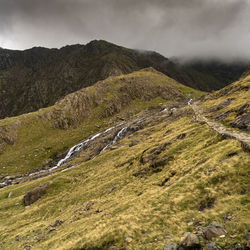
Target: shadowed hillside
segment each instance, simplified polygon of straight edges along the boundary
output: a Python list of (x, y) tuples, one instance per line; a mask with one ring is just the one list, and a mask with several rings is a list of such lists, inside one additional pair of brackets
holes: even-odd
[[(19, 115), (25, 113), (38, 110), (40, 108), (47, 107), (52, 105), (66, 95), (82, 88), (90, 86), (96, 82), (104, 79), (112, 75), (118, 75), (130, 73), (137, 70), (148, 67), (153, 67), (157, 70), (186, 85), (200, 90), (209, 91), (221, 88), (229, 83), (223, 71), (218, 70), (218, 74), (214, 74), (209, 70), (202, 68), (189, 66), (184, 68), (181, 66), (172, 62), (156, 52), (132, 50), (103, 41), (93, 41), (85, 45), (77, 45), (67, 46), (60, 49), (50, 49), (38, 47), (23, 51), (16, 51), (0, 49), (0, 118)], [(244, 66), (232, 71), (231, 81), (245, 70)]]

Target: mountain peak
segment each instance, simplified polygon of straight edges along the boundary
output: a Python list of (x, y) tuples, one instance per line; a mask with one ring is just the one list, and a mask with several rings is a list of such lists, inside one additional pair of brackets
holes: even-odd
[(90, 42), (85, 45), (85, 46), (87, 49), (87, 51), (94, 53), (101, 53), (106, 50), (118, 49), (122, 48), (122, 47), (112, 43), (108, 42), (104, 40), (94, 40)]
[[(9, 116), (14, 116), (44, 108), (52, 105), (66, 95), (82, 88), (90, 86), (99, 81), (113, 75), (127, 74), (145, 68), (152, 67), (158, 71), (190, 87), (205, 91), (209, 91), (219, 89), (230, 83), (228, 80), (236, 80), (244, 71), (246, 67), (215, 67), (215, 70), (205, 66), (196, 68), (192, 65), (185, 67), (181, 67), (158, 53), (151, 51), (134, 50), (113, 44), (104, 40), (94, 40), (85, 45), (78, 44), (65, 46), (60, 49), (49, 49), (41, 47), (35, 47), (26, 51), (1, 50), (0, 53), (1, 58), (0, 63), (0, 119)], [(225, 76), (225, 72), (231, 72), (229, 77)]]

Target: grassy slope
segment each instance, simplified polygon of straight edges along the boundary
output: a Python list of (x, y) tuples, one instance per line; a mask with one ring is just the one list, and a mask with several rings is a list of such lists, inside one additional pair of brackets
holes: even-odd
[[(122, 247), (129, 249), (162, 249), (167, 240), (179, 241), (185, 232), (194, 230), (194, 226), (188, 226), (188, 222), (192, 221), (208, 225), (212, 220), (220, 221), (225, 227), (228, 233), (227, 237), (216, 239), (219, 245), (226, 246), (234, 241), (242, 241), (242, 235), (247, 232), (249, 221), (247, 215), (249, 210), (248, 181), (248, 174), (250, 163), (249, 154), (242, 151), (240, 144), (236, 140), (223, 139), (206, 126), (194, 122), (191, 117), (184, 117), (170, 124), (166, 121), (145, 128), (129, 138), (120, 141), (121, 148), (111, 151), (106, 151), (92, 160), (84, 163), (74, 169), (35, 181), (15, 186), (10, 186), (0, 191), (0, 240), (2, 249), (22, 248), (26, 245), (31, 245), (36, 249), (76, 249), (92, 247), (99, 247), (103, 249), (118, 249)], [(164, 150), (158, 157), (171, 156), (172, 160), (165, 164), (161, 172), (155, 173), (149, 171), (141, 178), (132, 175), (148, 165), (140, 164), (140, 157), (145, 149), (152, 149), (182, 133), (194, 131), (184, 139), (175, 141)], [(22, 197), (28, 191), (44, 182), (50, 182), (51, 186), (44, 198), (27, 208), (22, 204)], [(201, 212), (198, 208), (209, 199), (215, 199), (214, 206)], [(49, 225), (56, 220), (63, 220), (64, 224), (49, 233)], [(129, 147), (130, 142), (135, 138), (140, 142), (135, 147)], [(222, 217), (226, 214), (232, 215), (232, 220), (223, 221)], [(85, 212), (86, 204), (91, 201), (95, 204)], [(107, 189), (119, 185), (113, 192), (107, 194)], [(125, 242), (126, 236), (134, 239), (129, 244)], [(170, 178), (164, 187), (160, 185), (166, 178)], [(118, 169), (118, 164), (131, 161)], [(19, 241), (14, 240), (18, 234)], [(11, 198), (7, 198), (11, 191)], [(44, 237), (40, 242), (36, 240)], [(230, 156), (231, 152), (236, 155)]]
[[(225, 88), (221, 90), (217, 91), (212, 94), (208, 95), (202, 103), (204, 110), (208, 110), (214, 107), (215, 106), (220, 104), (231, 98), (235, 99), (229, 104), (230, 105), (224, 107), (218, 111), (212, 111), (207, 114), (214, 118), (219, 115), (229, 111), (235, 111), (233, 112), (232, 112), (222, 121), (224, 125), (231, 127), (230, 123), (236, 119), (237, 113), (240, 107), (246, 104), (249, 104), (250, 96), (250, 89), (247, 90), (243, 87), (249, 87), (250, 85), (250, 75), (246, 75), (246, 76)], [(228, 89), (229, 91), (225, 94), (224, 95), (224, 91)]]
[[(178, 83), (164, 75), (148, 68), (148, 70), (136, 72), (127, 75), (115, 77), (111, 77), (106, 80), (88, 88), (79, 91), (67, 96), (54, 106), (31, 113), (16, 117), (0, 120), (0, 153), (0, 176), (26, 173), (30, 171), (41, 167), (47, 163), (59, 153), (63, 152), (73, 145), (87, 137), (105, 128), (110, 127), (117, 122), (114, 118), (117, 112), (120, 112), (122, 116), (128, 117), (150, 106), (178, 98), (183, 98), (182, 93), (187, 96), (199, 96), (202, 92), (188, 88)], [(13, 143), (6, 143), (10, 138)], [(118, 109), (112, 110), (113, 106)]]
[[(0, 235), (1, 249), (18, 249), (31, 245), (36, 249), (86, 249), (92, 247), (98, 247), (102, 249), (118, 249), (122, 247), (129, 249), (162, 249), (167, 240), (179, 242), (186, 231), (193, 231), (198, 223), (204, 226), (215, 220), (223, 224), (228, 232), (227, 237), (215, 239), (218, 244), (227, 249), (233, 242), (245, 242), (243, 235), (249, 230), (249, 172), (250, 160), (249, 153), (244, 152), (237, 141), (230, 139), (224, 139), (204, 125), (194, 122), (192, 115), (184, 115), (188, 112), (183, 112), (183, 116), (178, 120), (171, 122), (167, 119), (157, 123), (153, 117), (152, 124), (119, 142), (120, 147), (110, 151), (106, 151), (93, 159), (65, 172), (31, 182), (5, 188), (0, 191)], [(161, 172), (156, 172), (141, 163), (140, 159), (144, 151), (148, 148), (147, 155), (153, 149), (181, 134), (192, 132), (184, 138), (173, 142), (156, 158), (161, 159), (167, 156), (172, 159), (161, 167)], [(44, 197), (26, 209), (22, 202), (22, 198), (25, 193), (40, 184), (50, 182), (50, 188)], [(61, 220), (65, 221), (52, 232), (49, 225), (56, 220)], [(245, 101), (245, 96), (239, 95), (237, 101), (239, 105), (243, 105)], [(208, 205), (208, 201), (214, 201), (211, 207), (200, 212), (200, 207)], [(133, 175), (144, 169), (149, 170), (141, 177)], [(132, 140), (137, 140), (138, 144), (132, 147), (129, 146)], [(223, 215), (231, 215), (230, 220), (224, 220)], [(124, 240), (128, 237), (133, 238), (129, 244)], [(108, 194), (107, 190), (115, 186), (115, 190)], [(88, 211), (85, 205), (94, 202)], [(141, 110), (147, 106), (144, 102), (141, 102)], [(75, 130), (64, 130), (65, 135)], [(188, 225), (189, 221), (194, 221), (194, 225)], [(76, 162), (82, 162), (81, 158), (77, 158)], [(168, 179), (165, 185), (161, 184)], [(10, 191), (12, 195), (8, 198)]]

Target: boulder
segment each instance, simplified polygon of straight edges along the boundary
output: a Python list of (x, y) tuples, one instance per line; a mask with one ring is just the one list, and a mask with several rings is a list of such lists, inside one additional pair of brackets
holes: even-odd
[(217, 222), (212, 222), (209, 226), (204, 229), (204, 234), (206, 238), (206, 239), (210, 240), (215, 237), (220, 237), (218, 236), (226, 235), (226, 231), (225, 230), (221, 224)]
[(214, 242), (209, 242), (206, 247), (206, 250), (220, 250), (223, 248), (221, 248)]
[(54, 227), (54, 228), (59, 226), (63, 224), (65, 222), (61, 220), (57, 220), (51, 224), (50, 223), (50, 227)]
[(30, 191), (23, 197), (23, 201), (26, 207), (27, 206), (28, 206), (40, 199), (43, 195), (45, 195), (46, 192), (49, 186), (49, 185), (50, 184), (47, 183), (43, 184), (36, 188)]
[(194, 234), (189, 232), (185, 234), (185, 237), (181, 244), (181, 248), (182, 247), (185, 249), (200, 249), (201, 247), (198, 237)]
[(178, 249), (178, 245), (175, 243), (171, 242), (167, 242), (163, 249), (164, 250), (177, 250)]

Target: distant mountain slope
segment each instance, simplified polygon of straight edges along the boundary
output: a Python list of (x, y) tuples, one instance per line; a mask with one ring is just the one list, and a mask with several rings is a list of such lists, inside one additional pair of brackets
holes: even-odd
[(241, 79), (243, 79), (249, 75), (250, 75), (250, 64), (248, 67), (244, 72), (241, 77)]
[[(206, 76), (208, 81), (210, 81), (207, 88), (203, 85), (202, 87), (209, 91), (209, 89), (217, 90), (222, 88), (231, 83), (238, 80), (239, 78), (246, 69), (248, 65), (248, 62), (239, 61), (229, 62), (224, 62), (216, 60), (201, 60), (195, 59), (197, 60), (191, 60), (184, 63), (178, 63), (178, 60), (174, 61), (181, 66), (181, 70), (189, 74), (197, 72), (201, 75)], [(196, 81), (197, 85), (192, 87), (199, 88), (199, 81)]]
[[(147, 67), (153, 67), (159, 71), (188, 86), (207, 91), (218, 89), (225, 86), (229, 82), (218, 80), (208, 72), (199, 72), (199, 70), (191, 67), (185, 68), (174, 63), (156, 52), (140, 51), (129, 49), (109, 43), (105, 41), (98, 41), (94, 40), (86, 45), (77, 45), (67, 46), (60, 49), (49, 49), (38, 47), (23, 51), (16, 51), (0, 49), (0, 118), (18, 115), (37, 110), (40, 108), (50, 106), (69, 93), (76, 91), (84, 87), (90, 86), (99, 80), (103, 80), (109, 76), (114, 75), (126, 74)], [(243, 69), (240, 70), (240, 74), (245, 70)]]

